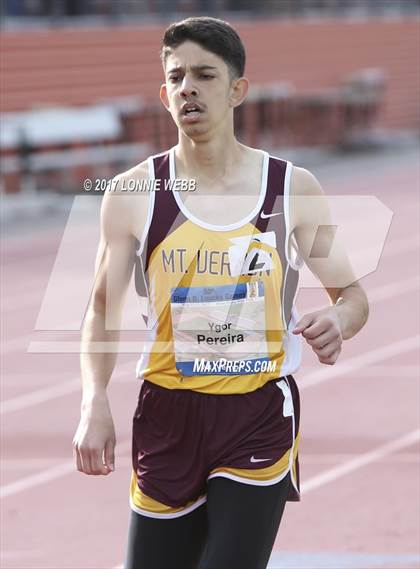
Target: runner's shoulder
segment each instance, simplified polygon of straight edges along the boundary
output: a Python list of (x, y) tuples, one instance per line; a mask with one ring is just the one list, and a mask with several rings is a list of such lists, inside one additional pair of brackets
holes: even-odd
[(304, 168), (293, 165), (292, 168), (290, 188), (290, 195), (297, 196), (308, 195), (312, 196), (321, 195), (324, 193), (319, 182), (313, 173)]
[(307, 169), (301, 167), (293, 166), (292, 170), (290, 186), (290, 217), (292, 230), (300, 226), (311, 224), (324, 219), (328, 208), (327, 203), (327, 198), (321, 185), (315, 175)]
[(142, 191), (141, 181), (149, 179), (147, 159), (132, 168), (125, 171), (115, 176), (109, 183), (103, 199), (101, 216), (104, 232), (116, 236), (122, 236), (130, 234), (137, 237), (142, 233), (143, 227), (146, 222), (150, 195), (150, 191)]

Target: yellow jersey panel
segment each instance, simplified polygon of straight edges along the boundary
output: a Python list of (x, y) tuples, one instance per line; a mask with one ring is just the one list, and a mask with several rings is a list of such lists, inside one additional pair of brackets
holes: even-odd
[[(256, 208), (243, 222), (226, 227), (212, 226), (194, 218), (185, 208), (177, 190), (154, 192), (146, 240), (138, 250), (137, 290), (148, 297), (148, 336), (137, 369), (138, 376), (168, 389), (186, 389), (212, 394), (245, 393), (258, 389), (268, 381), (294, 372), (300, 358), (299, 340), (289, 332), (296, 318), (293, 306), (297, 285), (297, 272), (289, 261), (286, 244), (288, 232), (288, 207), (286, 179), (291, 164), (265, 155), (260, 195)], [(174, 177), (174, 157), (171, 151), (150, 159), (151, 170), (154, 176), (162, 181), (158, 187), (165, 187), (164, 181)]]

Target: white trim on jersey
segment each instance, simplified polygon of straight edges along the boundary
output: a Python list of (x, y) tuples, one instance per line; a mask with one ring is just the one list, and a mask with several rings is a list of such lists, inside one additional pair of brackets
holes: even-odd
[[(287, 261), (294, 270), (298, 270), (302, 267), (304, 263), (297, 250), (297, 245), (294, 236), (290, 232), (290, 188), (291, 176), (293, 165), (290, 161), (287, 161), (286, 171), (285, 176), (283, 197), (284, 201), (284, 210), (286, 231), (285, 244), (285, 253)], [(295, 258), (292, 257), (294, 252)]]
[[(145, 346), (149, 346), (156, 340), (157, 334), (157, 319), (155, 314), (151, 310), (150, 298), (142, 257), (141, 257), (149, 230), (151, 225), (154, 212), (155, 200), (155, 191), (151, 191), (150, 194), (148, 214), (144, 230), (141, 239), (140, 245), (137, 254), (140, 261), (147, 295), (148, 317), (148, 324), (149, 332), (148, 337), (136, 365), (136, 377), (141, 378), (144, 371), (148, 367), (150, 358), (150, 348)], [(167, 151), (149, 157), (147, 160), (148, 166), (149, 179), (155, 180), (154, 158), (161, 156), (167, 153)], [(153, 328), (150, 328), (152, 321), (153, 323)]]
[(287, 263), (286, 270), (284, 271), (283, 278), (283, 286), (281, 302), (282, 316), (283, 327), (284, 326), (286, 326), (285, 302), (285, 298), (286, 288), (287, 278), (290, 267), (290, 263)]
[[(259, 150), (263, 156), (263, 163), (261, 179), (261, 184), (258, 202), (252, 211), (243, 219), (238, 222), (226, 226), (210, 224), (203, 221), (194, 216), (185, 206), (180, 196), (180, 192), (174, 189), (174, 197), (179, 208), (185, 216), (188, 219), (197, 225), (206, 229), (217, 231), (229, 231), (241, 227), (250, 221), (259, 213), (264, 202), (267, 190), (267, 185), (269, 158), (269, 154), (263, 150)], [(169, 152), (169, 175), (171, 180), (176, 180), (175, 161), (175, 148), (171, 148)]]
[[(143, 251), (146, 240), (151, 224), (154, 211), (155, 197), (155, 191), (149, 191), (149, 199), (147, 216), (146, 221), (142, 235), (141, 235), (139, 247), (136, 254), (140, 257)], [(154, 156), (147, 158), (148, 167), (149, 179), (154, 180), (155, 176), (153, 160)]]
[[(285, 255), (287, 266), (283, 278), (282, 311), (283, 322), (286, 326), (285, 315), (285, 296), (287, 284), (287, 278), (290, 268), (297, 271), (302, 267), (303, 261), (299, 256), (290, 234), (290, 191), (291, 175), (293, 166), (292, 162), (287, 161), (283, 194), (283, 202), (286, 234), (285, 241)], [(295, 304), (298, 288), (296, 288), (292, 301), (291, 316), (289, 323), (287, 323), (287, 328), (283, 337), (283, 343), (286, 356), (280, 371), (280, 376), (284, 376), (295, 373), (298, 369), (301, 363), (302, 353), (301, 337), (293, 334), (292, 331), (299, 319)], [(292, 249), (294, 246), (295, 256), (295, 260), (293, 260)]]
[(150, 518), (161, 519), (168, 519), (177, 518), (187, 514), (196, 509), (200, 506), (207, 501), (207, 496), (203, 496), (197, 500), (197, 501), (186, 508), (178, 512), (164, 514), (160, 513), (156, 513), (141, 509), (133, 503), (132, 499), (130, 497), (130, 506), (132, 510), (142, 515)]
[[(289, 382), (286, 376), (281, 380), (287, 383), (289, 389), (290, 395), (290, 403), (292, 407), (292, 445), (290, 450), (289, 465), (290, 477), (293, 485), (295, 489), (299, 495), (299, 491), (297, 486), (297, 482), (293, 476), (293, 468), (292, 468), (294, 460), (294, 451), (296, 432), (295, 416), (295, 412), (292, 394)], [(281, 389), (279, 386), (280, 381), (276, 385)]]
[(218, 472), (207, 477), (207, 480), (218, 477), (227, 478), (232, 480), (250, 485), (259, 486), (270, 486), (275, 484), (279, 482), (286, 477), (287, 473), (289, 472), (289, 468), (284, 472), (275, 478), (268, 480), (264, 481), (260, 481), (252, 479), (242, 477), (228, 473), (222, 472)]
[(293, 305), (290, 322), (282, 340), (286, 356), (282, 364), (279, 375), (282, 377), (295, 373), (300, 366), (302, 357), (302, 345), (301, 336), (293, 334), (292, 330), (296, 325), (299, 319), (298, 313), (294, 305)]

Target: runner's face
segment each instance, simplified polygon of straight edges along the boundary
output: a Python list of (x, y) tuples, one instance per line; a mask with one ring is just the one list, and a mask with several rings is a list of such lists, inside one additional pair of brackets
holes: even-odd
[(226, 63), (218, 56), (204, 49), (196, 43), (186, 41), (175, 49), (166, 59), (165, 68), (165, 76), (166, 82), (161, 88), (161, 100), (170, 112), (177, 126), (188, 136), (194, 138), (209, 134), (221, 127), (233, 116), (232, 110), (235, 105), (235, 99), (233, 86)]

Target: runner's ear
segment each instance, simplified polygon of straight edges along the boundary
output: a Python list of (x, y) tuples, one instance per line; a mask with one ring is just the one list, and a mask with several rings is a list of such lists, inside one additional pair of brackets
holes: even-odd
[(249, 83), (248, 79), (245, 77), (241, 77), (241, 78), (233, 80), (231, 84), (230, 91), (229, 102), (231, 107), (236, 107), (240, 105), (243, 101), (248, 93)]
[(169, 100), (167, 94), (167, 90), (166, 83), (163, 83), (160, 88), (159, 96), (162, 103), (169, 112), (170, 112), (169, 104)]

